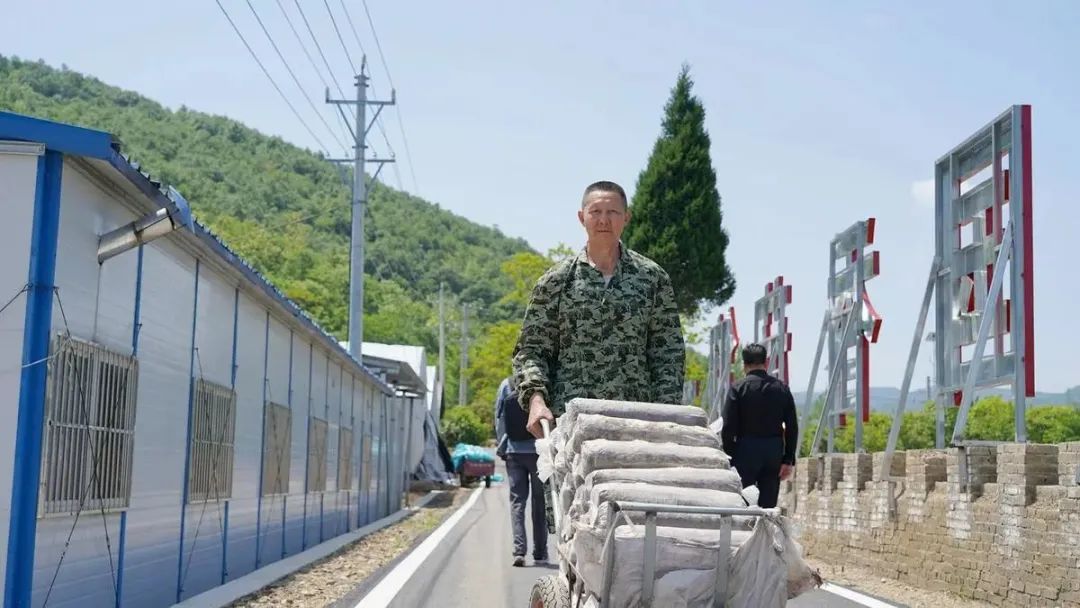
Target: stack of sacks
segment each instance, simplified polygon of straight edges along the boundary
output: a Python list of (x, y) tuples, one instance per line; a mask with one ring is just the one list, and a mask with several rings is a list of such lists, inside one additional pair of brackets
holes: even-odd
[[(609, 500), (686, 506), (745, 507), (741, 483), (715, 433), (708, 429), (705, 412), (693, 407), (578, 399), (570, 402), (549, 442), (555, 455), (551, 465), (558, 488), (556, 507), (562, 515), (558, 532), (560, 542), (590, 589), (598, 593), (602, 584), (606, 534), (613, 516), (619, 524), (614, 537), (614, 577), (612, 606), (638, 606), (642, 589), (644, 513), (629, 511), (613, 514)], [(721, 516), (693, 514), (658, 514), (655, 605), (711, 606), (719, 550), (728, 551), (731, 575), (728, 599), (741, 606), (783, 606), (791, 586), (807, 588), (805, 572), (789, 573), (789, 558), (806, 567), (779, 517), (768, 521), (750, 517), (733, 518), (730, 546), (720, 548)], [(768, 586), (768, 572), (780, 573), (772, 591), (780, 603), (756, 590)]]

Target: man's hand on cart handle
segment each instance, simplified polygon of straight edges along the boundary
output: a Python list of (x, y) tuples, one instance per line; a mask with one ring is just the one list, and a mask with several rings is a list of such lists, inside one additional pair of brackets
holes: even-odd
[(554, 418), (545, 401), (541, 394), (533, 394), (530, 400), (527, 429), (531, 434), (538, 438), (543, 438), (543, 432), (540, 421), (547, 420), (550, 424), (554, 424)]

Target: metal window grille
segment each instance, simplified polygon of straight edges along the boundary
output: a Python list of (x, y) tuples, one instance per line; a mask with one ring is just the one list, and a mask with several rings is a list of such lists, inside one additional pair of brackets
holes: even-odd
[(291, 452), (292, 416), (289, 408), (279, 404), (267, 402), (264, 432), (264, 456), (262, 492), (263, 496), (287, 494), (289, 487)]
[(352, 428), (340, 427), (339, 432), (338, 453), (337, 486), (339, 490), (350, 490), (353, 488), (352, 479), (352, 474), (353, 432)]
[(312, 417), (310, 423), (308, 437), (308, 466), (307, 475), (309, 492), (322, 492), (326, 491), (327, 463), (327, 447), (328, 425), (327, 421)]
[(196, 381), (192, 417), (192, 443), (190, 452), (189, 483), (189, 502), (231, 498), (233, 474), (236, 396), (234, 391), (226, 387), (200, 379)]
[(46, 399), (45, 436), (42, 464), (40, 515), (69, 514), (85, 509), (112, 510), (127, 508), (130, 502), (138, 369), (137, 359), (68, 336), (58, 336), (53, 345), (53, 355), (48, 365), (48, 390)]

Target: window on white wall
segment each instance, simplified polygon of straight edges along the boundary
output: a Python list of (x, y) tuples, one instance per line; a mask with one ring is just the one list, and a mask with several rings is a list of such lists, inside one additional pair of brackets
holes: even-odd
[(235, 392), (227, 387), (200, 379), (196, 381), (192, 417), (192, 443), (190, 452), (189, 481), (189, 502), (231, 498), (233, 473), (236, 397)]
[(352, 457), (353, 451), (353, 429), (345, 427), (340, 427), (339, 432), (338, 455), (337, 480), (337, 486), (338, 490), (349, 490), (353, 489), (352, 478), (353, 473), (352, 468), (353, 461)]
[(42, 515), (74, 513), (84, 509), (111, 510), (126, 508), (130, 504), (133, 442), (136, 413), (138, 367), (136, 359), (69, 336), (58, 336), (53, 344), (53, 354), (48, 365), (48, 388), (46, 402), (40, 509)]
[(308, 463), (307, 476), (309, 492), (324, 492), (326, 488), (327, 466), (327, 447), (328, 425), (327, 421), (312, 417), (310, 421), (308, 437)]
[(262, 496), (287, 494), (289, 489), (289, 478), (290, 474), (292, 417), (290, 409), (283, 405), (267, 402), (264, 432), (264, 447), (262, 481)]

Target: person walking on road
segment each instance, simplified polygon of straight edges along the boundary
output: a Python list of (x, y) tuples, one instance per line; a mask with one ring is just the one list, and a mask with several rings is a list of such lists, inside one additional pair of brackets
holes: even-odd
[(753, 342), (742, 349), (742, 359), (746, 376), (734, 384), (728, 394), (723, 410), (723, 425), (721, 434), (724, 451), (732, 458), (732, 464), (741, 476), (743, 488), (756, 484), (759, 491), (758, 507), (772, 508), (777, 505), (780, 481), (791, 476), (794, 465), (797, 447), (798, 425), (794, 400), (787, 384), (767, 373), (767, 352), (764, 346)]
[(578, 397), (677, 404), (682, 400), (685, 358), (684, 344), (672, 283), (667, 273), (654, 261), (626, 247), (619, 239), (631, 216), (624, 188), (612, 182), (600, 181), (587, 186), (577, 216), (587, 235), (586, 247), (577, 255), (555, 265), (540, 278), (533, 289), (513, 357), (514, 382), (521, 406), (528, 411), (527, 429), (536, 437), (542, 436), (541, 420), (554, 421), (554, 414), (561, 414), (567, 401)]
[(533, 547), (533, 559), (536, 564), (544, 564), (548, 559), (547, 547), (548, 533), (546, 518), (546, 499), (543, 485), (538, 476), (537, 465), (538, 457), (533, 436), (526, 430), (526, 414), (519, 404), (516, 396), (510, 388), (510, 378), (506, 378), (499, 386), (495, 406), (496, 454), (505, 461), (509, 483), (509, 494), (511, 510), (511, 524), (513, 536), (513, 567), (524, 567), (527, 550), (526, 521), (526, 502), (531, 498), (531, 512)]

